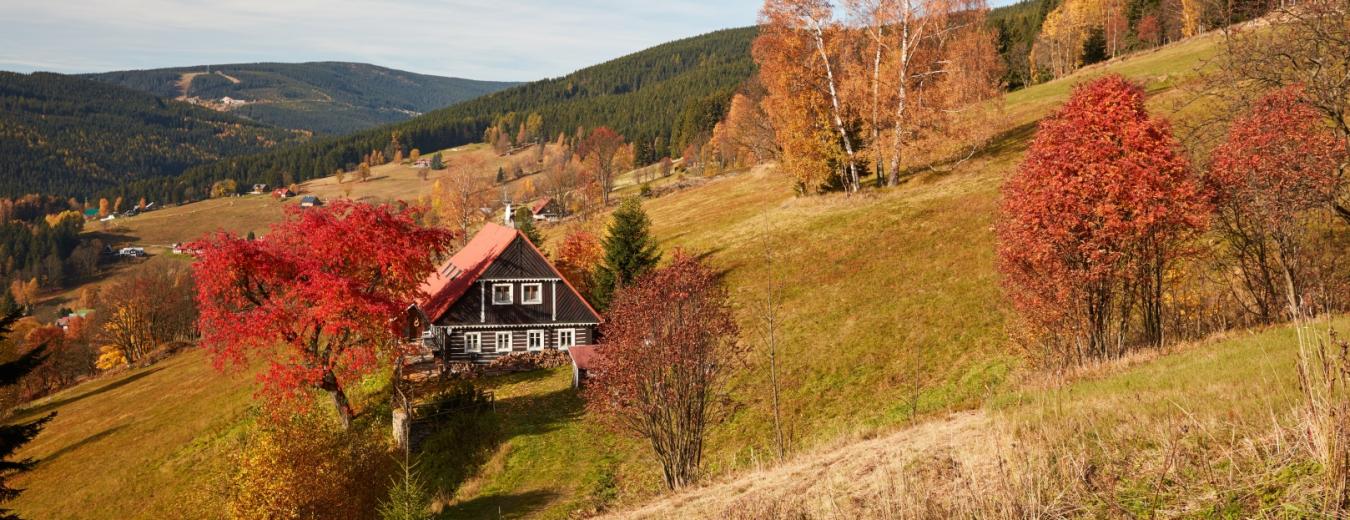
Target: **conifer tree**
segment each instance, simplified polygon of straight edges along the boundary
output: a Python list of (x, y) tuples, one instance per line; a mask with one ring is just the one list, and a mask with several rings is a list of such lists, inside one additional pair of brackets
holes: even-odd
[(515, 210), (513, 217), (517, 229), (524, 235), (537, 247), (541, 247), (543, 243), (543, 238), (540, 234), (538, 229), (534, 226), (533, 212), (526, 206), (521, 206)]
[(604, 256), (596, 272), (594, 293), (591, 301), (601, 310), (607, 307), (614, 292), (619, 287), (630, 285), (640, 277), (655, 268), (661, 257), (654, 239), (649, 235), (650, 221), (641, 206), (640, 199), (633, 197), (625, 200), (615, 212), (606, 236), (602, 241)]
[[(17, 450), (32, 440), (56, 414), (52, 412), (40, 418), (26, 422), (6, 424), (0, 427), (0, 503), (8, 502), (18, 497), (22, 490), (10, 487), (8, 479), (18, 474), (30, 470), (37, 462), (30, 458), (18, 460), (13, 459)], [(0, 364), (0, 387), (16, 385), (20, 379), (46, 360), (46, 344), (36, 347), (11, 362)], [(11, 327), (22, 315), (17, 309), (0, 318), (0, 337), (7, 337), (11, 331)], [(8, 520), (20, 518), (12, 510), (0, 507), (0, 519)]]

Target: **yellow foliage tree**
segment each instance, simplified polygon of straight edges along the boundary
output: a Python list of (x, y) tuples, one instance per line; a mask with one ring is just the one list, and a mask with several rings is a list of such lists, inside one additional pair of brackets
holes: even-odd
[(100, 370), (109, 370), (118, 367), (126, 366), (128, 363), (126, 357), (118, 347), (114, 345), (107, 345), (100, 347), (100, 352), (96, 362), (96, 367)]

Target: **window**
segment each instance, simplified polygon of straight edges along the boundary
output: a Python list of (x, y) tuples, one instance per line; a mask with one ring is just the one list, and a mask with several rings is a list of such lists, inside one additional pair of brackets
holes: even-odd
[(513, 303), (513, 286), (510, 284), (494, 284), (492, 287), (492, 303), (495, 305), (508, 305)]
[(495, 348), (497, 353), (510, 352), (512, 349), (512, 333), (508, 331), (509, 332), (495, 332)]
[(545, 331), (541, 330), (531, 330), (527, 332), (527, 349), (531, 351), (539, 351), (543, 349), (545, 345)]
[(475, 332), (466, 332), (464, 335), (464, 340), (465, 352), (476, 353), (481, 352), (481, 333)]
[(522, 304), (543, 304), (542, 288), (542, 284), (538, 283), (530, 283), (526, 284), (522, 284)]
[(575, 329), (558, 329), (557, 346), (561, 349), (566, 350), (567, 348), (575, 345)]

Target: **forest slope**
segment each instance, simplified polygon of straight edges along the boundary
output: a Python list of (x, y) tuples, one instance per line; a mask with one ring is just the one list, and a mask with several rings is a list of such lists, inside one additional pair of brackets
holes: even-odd
[(259, 152), (305, 139), (302, 134), (261, 124), (186, 103), (164, 99), (146, 93), (73, 76), (48, 73), (20, 74), (0, 71), (0, 196), (16, 196), (29, 193), (84, 197), (95, 192), (138, 180), (177, 176), (192, 166), (224, 158)]
[(308, 130), (324, 134), (342, 134), (403, 120), (519, 84), (515, 82), (487, 81), (419, 74), (361, 63), (337, 62), (310, 62), (306, 63), (270, 63), (228, 64), (110, 72), (84, 75), (89, 78), (147, 92), (165, 98), (197, 98), (211, 103), (226, 97), (240, 101), (240, 105), (225, 107), (234, 114), (279, 127)]

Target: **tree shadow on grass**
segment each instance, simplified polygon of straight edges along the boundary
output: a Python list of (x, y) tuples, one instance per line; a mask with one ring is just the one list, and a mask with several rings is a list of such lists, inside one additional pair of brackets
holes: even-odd
[(45, 414), (48, 412), (67, 405), (120, 388), (163, 369), (163, 366), (155, 366), (127, 376), (89, 391), (71, 396), (55, 399), (35, 407), (16, 410), (14, 417), (19, 420), (23, 420)]
[(579, 419), (584, 413), (584, 399), (573, 389), (567, 388), (541, 395), (523, 395), (496, 401), (496, 409), (502, 420), (504, 440), (521, 435), (537, 435), (551, 432), (566, 424)]
[(559, 497), (558, 493), (541, 490), (520, 493), (487, 495), (451, 505), (441, 512), (437, 519), (511, 519), (528, 517), (539, 512), (549, 503)]
[(52, 462), (64, 455), (79, 448), (95, 443), (120, 430), (127, 426), (123, 424), (111, 427), (73, 443), (65, 446), (46, 456), (39, 459), (39, 465), (44, 465)]

